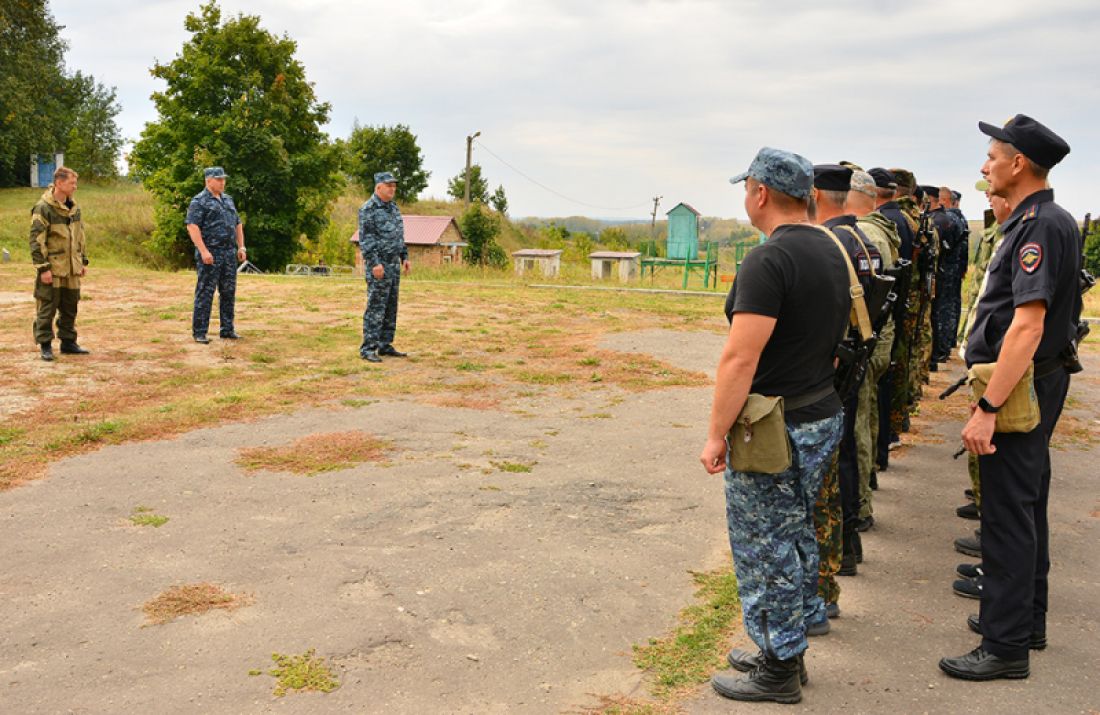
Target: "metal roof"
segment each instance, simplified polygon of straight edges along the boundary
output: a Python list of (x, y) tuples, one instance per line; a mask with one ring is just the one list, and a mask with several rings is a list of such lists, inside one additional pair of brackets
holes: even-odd
[(640, 257), (640, 252), (624, 252), (602, 251), (589, 254), (589, 259), (630, 259)]
[(552, 257), (560, 255), (564, 252), (560, 249), (522, 249), (512, 253), (512, 256), (527, 257)]
[[(403, 219), (404, 229), (404, 240), (407, 245), (419, 245), (423, 246), (440, 245), (443, 235), (452, 223), (461, 240), (462, 236), (461, 230), (453, 217), (447, 216), (430, 216), (404, 215)], [(358, 243), (359, 235), (358, 229), (349, 240), (353, 243)]]
[(674, 211), (681, 206), (685, 207), (697, 216), (701, 216), (700, 212), (695, 209), (691, 205), (684, 202), (680, 202), (666, 213), (666, 215), (670, 214)]

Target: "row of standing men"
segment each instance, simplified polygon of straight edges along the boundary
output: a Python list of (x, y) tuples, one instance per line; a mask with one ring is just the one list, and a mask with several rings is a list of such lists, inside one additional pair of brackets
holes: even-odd
[[(803, 657), (808, 637), (825, 634), (840, 610), (837, 575), (855, 575), (861, 556), (860, 531), (872, 527), (874, 477), (889, 465), (889, 445), (907, 430), (929, 376), (958, 344), (967, 367), (995, 364), (984, 393), (972, 407), (961, 437), (972, 458), (973, 494), (981, 504), (981, 610), (967, 623), (983, 640), (972, 652), (938, 663), (946, 675), (967, 680), (1029, 677), (1028, 651), (1045, 645), (1048, 556), (1046, 506), (1050, 477), (1049, 440), (1065, 398), (1079, 334), (1081, 251), (1076, 223), (1053, 199), (1047, 174), (1070, 150), (1064, 140), (1030, 116), (1018, 115), (1003, 126), (978, 123), (991, 141), (981, 172), (1004, 236), (996, 251), (989, 231), (978, 244), (979, 279), (970, 280), (968, 310), (963, 314), (961, 293), (968, 260), (968, 230), (953, 191), (918, 185), (910, 171), (875, 167), (866, 173), (854, 165), (813, 165), (796, 153), (762, 148), (748, 170), (730, 181), (746, 183), (745, 209), (752, 223), (769, 238), (747, 256), (725, 304), (731, 327), (719, 364), (708, 438), (700, 459), (708, 473), (724, 472), (728, 526), (746, 630), (759, 651), (731, 650), (728, 663), (746, 676), (718, 672), (711, 681), (720, 694), (733, 699), (798, 702), (807, 676)], [(752, 440), (752, 422), (764, 413), (743, 411), (751, 395), (781, 395), (790, 457), (780, 473), (760, 473), (738, 465), (739, 439)], [(871, 304), (878, 273), (892, 273), (898, 301), (874, 317), (875, 339), (853, 341), (868, 352), (865, 370), (846, 368), (845, 353), (866, 295)], [(1042, 422), (1024, 434), (1000, 430), (995, 415), (1032, 365)], [(860, 286), (849, 290), (845, 263), (856, 272)]]

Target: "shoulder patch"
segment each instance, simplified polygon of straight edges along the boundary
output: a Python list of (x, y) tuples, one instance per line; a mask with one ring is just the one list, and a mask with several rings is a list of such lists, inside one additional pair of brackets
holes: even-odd
[(1018, 254), (1019, 262), (1021, 269), (1028, 274), (1034, 273), (1041, 264), (1043, 256), (1042, 248), (1038, 243), (1030, 242), (1021, 247)]

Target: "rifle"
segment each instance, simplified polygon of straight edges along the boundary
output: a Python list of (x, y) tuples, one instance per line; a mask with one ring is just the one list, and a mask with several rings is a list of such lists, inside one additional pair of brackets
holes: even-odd
[(930, 200), (926, 198), (922, 204), (919, 223), (914, 245), (913, 263), (919, 269), (921, 282), (917, 318), (913, 334), (909, 336), (906, 363), (906, 385), (910, 382), (914, 344), (919, 335), (924, 316), (931, 303), (935, 289), (935, 269), (938, 250), (931, 221)]

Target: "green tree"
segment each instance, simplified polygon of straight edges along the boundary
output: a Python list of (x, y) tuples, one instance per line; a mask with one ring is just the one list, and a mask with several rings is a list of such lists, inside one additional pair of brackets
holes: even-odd
[[(488, 190), (488, 181), (482, 177), (481, 168), (478, 164), (472, 164), (470, 170), (470, 196), (471, 202), (480, 202), (487, 205), (490, 200)], [(448, 195), (459, 201), (464, 200), (465, 192), (465, 171), (462, 171), (448, 182)]]
[(160, 118), (146, 126), (130, 157), (134, 172), (156, 198), (154, 248), (177, 263), (185, 263), (192, 250), (183, 221), (192, 196), (203, 189), (202, 167), (222, 165), (230, 176), (227, 191), (233, 196), (245, 222), (250, 260), (265, 270), (279, 270), (295, 255), (303, 236), (314, 240), (328, 224), (329, 205), (343, 185), (338, 173), (339, 153), (320, 128), (329, 118), (330, 105), (318, 101), (301, 63), (294, 58), (296, 43), (287, 36), (277, 37), (260, 27), (260, 18), (241, 14), (223, 23), (217, 1), (212, 0), (187, 17), (183, 26), (192, 35), (174, 61), (155, 64), (150, 72), (168, 85), (152, 96)]
[(629, 249), (629, 242), (627, 233), (622, 227), (614, 226), (605, 229), (599, 233), (599, 238), (600, 244), (610, 250), (615, 250), (621, 251)]
[(374, 174), (383, 171), (392, 171), (398, 180), (396, 199), (403, 203), (415, 202), (420, 194), (427, 186), (430, 172), (424, 171), (421, 150), (417, 143), (417, 138), (406, 125), (400, 124), (392, 127), (378, 126), (361, 127), (356, 123), (347, 141), (342, 144), (344, 170), (355, 181), (369, 191), (374, 191)]
[(499, 216), (487, 210), (479, 203), (472, 203), (459, 219), (459, 224), (464, 238), (468, 245), (464, 253), (466, 262), (475, 265), (486, 265), (494, 267), (503, 267), (507, 265), (508, 259), (506, 252), (495, 241), (501, 230), (501, 221)]
[[(32, 153), (67, 152), (66, 163), (92, 178), (106, 170), (110, 174), (118, 154), (117, 128), (113, 122), (118, 109), (112, 91), (95, 84), (90, 76), (66, 74), (63, 55), (68, 46), (58, 36), (61, 28), (50, 14), (46, 0), (0, 0), (0, 186), (25, 185), (29, 178), (29, 160)], [(86, 120), (96, 114), (103, 130), (90, 131)], [(94, 153), (104, 158), (82, 166), (78, 161)], [(94, 143), (101, 136), (108, 140), (102, 145)], [(86, 108), (85, 101), (96, 106)], [(100, 101), (110, 95), (110, 102)]]
[(72, 116), (65, 144), (66, 164), (74, 168), (83, 176), (94, 178), (114, 177), (118, 175), (117, 161), (123, 142), (119, 128), (114, 119), (121, 110), (116, 99), (116, 90), (96, 82), (93, 77), (77, 72), (72, 79), (75, 90), (81, 97)]
[(508, 207), (508, 203), (504, 188), (502, 185), (498, 185), (498, 187), (490, 197), (489, 202), (496, 211), (503, 215), (507, 215)]
[(1094, 227), (1086, 237), (1084, 249), (1084, 267), (1090, 271), (1094, 276), (1100, 276), (1100, 227)]

